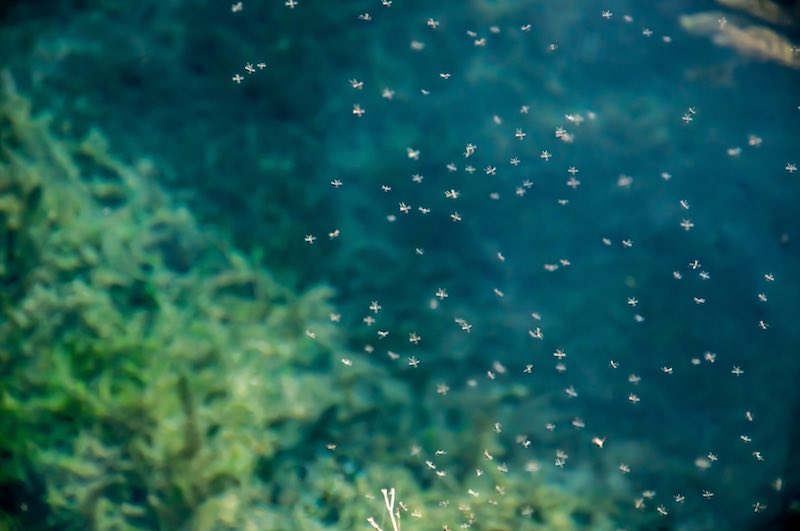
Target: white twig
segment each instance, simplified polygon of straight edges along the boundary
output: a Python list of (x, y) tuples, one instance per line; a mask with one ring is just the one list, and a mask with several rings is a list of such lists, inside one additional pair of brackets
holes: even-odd
[(386, 507), (389, 513), (389, 514), (393, 529), (393, 531), (400, 531), (400, 527), (396, 516), (394, 511), (395, 497), (395, 488), (387, 489), (383, 488), (381, 491), (384, 497)]

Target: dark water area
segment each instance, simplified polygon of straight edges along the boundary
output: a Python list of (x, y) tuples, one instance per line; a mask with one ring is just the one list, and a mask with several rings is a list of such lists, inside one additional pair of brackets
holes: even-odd
[(795, 2), (566, 0), (356, 1), (51, 0), (0, 5), (0, 400), (0, 529), (554, 530), (646, 530), (797, 529), (800, 516), (800, 361), (800, 9)]

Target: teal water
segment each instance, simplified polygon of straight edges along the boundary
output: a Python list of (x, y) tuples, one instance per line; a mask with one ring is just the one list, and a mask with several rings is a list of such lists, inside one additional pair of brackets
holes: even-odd
[[(8, 3), (0, 11), (0, 50), (5, 88), (2, 124), (3, 317), (0, 505), (6, 529), (393, 529), (392, 511), (401, 529), (794, 529), (798, 520), (800, 251), (800, 65), (797, 3), (786, 2), (770, 21), (711, 1), (408, 1), (272, 2), (167, 1), (54, 1)], [(47, 121), (47, 136), (16, 114), (25, 102)], [(388, 512), (380, 489), (396, 488), (397, 505)]]

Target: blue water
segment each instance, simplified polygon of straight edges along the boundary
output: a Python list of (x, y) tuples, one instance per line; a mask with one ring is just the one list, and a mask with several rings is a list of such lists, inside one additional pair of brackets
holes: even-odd
[[(300, 395), (324, 396), (315, 410), (264, 422), (253, 412), (253, 433), (273, 433), (277, 450), (231, 484), (219, 479), (188, 495), (175, 474), (155, 483), (125, 469), (81, 504), (53, 503), (72, 486), (44, 460), (7, 443), (2, 458), (10, 473), (0, 476), (9, 529), (372, 529), (393, 529), (380, 488), (396, 488), (401, 529), (790, 529), (798, 522), (798, 424), (800, 254), (800, 69), (694, 35), (680, 26), (680, 16), (718, 10), (731, 24), (758, 24), (757, 19), (708, 1), (391, 1), (257, 2), (149, 1), (136, 2), (15, 2), (0, 11), (2, 66), (37, 113), (50, 115), (53, 135), (76, 143), (92, 130), (102, 131), (113, 153), (133, 167), (144, 158), (157, 169), (143, 177), (223, 243), (210, 243), (269, 273), (281, 290), (253, 322), (270, 333), (273, 313), (307, 290), (329, 287), (330, 299), (291, 312), (277, 342), (288, 353), (273, 370), (255, 375), (276, 391), (253, 409), (282, 408)], [(37, 443), (67, 456), (84, 434), (97, 434), (101, 422), (83, 410), (62, 441)], [(196, 399), (203, 412), (237, 394), (224, 362), (214, 362), (220, 386)], [(216, 436), (209, 412), (199, 446), (226, 456), (234, 441)], [(253, 357), (248, 333), (235, 329), (221, 350)], [(207, 302), (187, 298), (177, 310), (199, 315)], [(788, 42), (800, 42), (796, 25), (772, 27)], [(125, 435), (100, 439), (126, 455)], [(209, 384), (199, 374), (186, 376), (192, 389)], [(235, 440), (246, 452), (255, 451), (251, 439)], [(256, 288), (239, 297), (264, 301)], [(9, 369), (2, 382), (23, 374)]]

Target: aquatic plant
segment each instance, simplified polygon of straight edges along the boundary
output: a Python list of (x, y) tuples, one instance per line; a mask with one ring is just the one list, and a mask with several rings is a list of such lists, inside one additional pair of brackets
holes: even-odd
[[(21, 503), (33, 508), (35, 499), (46, 500), (51, 525), (105, 529), (142, 526), (170, 529), (189, 523), (198, 530), (243, 524), (243, 511), (266, 493), (256, 473), (283, 451), (300, 444), (334, 406), (346, 406), (353, 384), (337, 379), (329, 359), (340, 349), (327, 319), (330, 290), (322, 287), (297, 295), (278, 286), (265, 271), (253, 267), (246, 258), (197, 225), (189, 213), (156, 187), (157, 167), (144, 159), (131, 167), (113, 157), (98, 130), (76, 144), (54, 138), (48, 127), (48, 117), (31, 118), (29, 103), (16, 93), (6, 74), (0, 111), (3, 143), (0, 178), (3, 247), (2, 278), (4, 285), (2, 326), (2, 427), (3, 483), (28, 490)], [(303, 332), (313, 327), (313, 340)]]
[(56, 3), (47, 15), (24, 3), (12, 9), (0, 40), (20, 89), (3, 73), (0, 105), (0, 528), (153, 529), (488, 529), (701, 529), (758, 526), (792, 511), (796, 480), (790, 457), (794, 356), (800, 337), (789, 322), (797, 299), (795, 124), (781, 118), (797, 106), (787, 85), (797, 81), (792, 11), (771, 2), (720, 0), (719, 12), (694, 13), (691, 2), (649, 4), (473, 0), (440, 5), (418, 0), (356, 0), (333, 8), (324, 2), (204, 3), (144, 2)]

